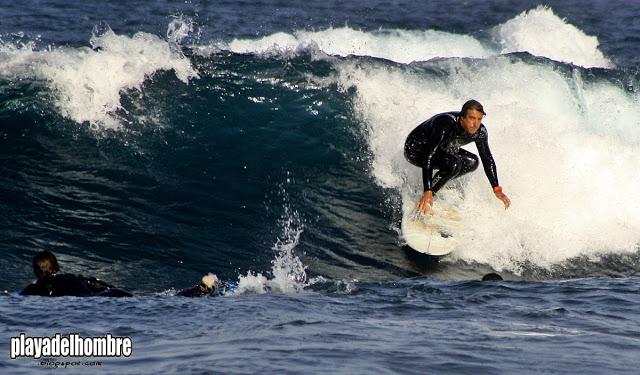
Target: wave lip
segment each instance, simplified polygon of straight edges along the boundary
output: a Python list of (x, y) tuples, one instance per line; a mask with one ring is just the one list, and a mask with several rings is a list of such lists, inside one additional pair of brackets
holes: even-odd
[(353, 29), (349, 27), (331, 28), (320, 31), (297, 31), (292, 34), (280, 32), (256, 40), (244, 39), (235, 39), (228, 43), (218, 44), (218, 48), (236, 53), (277, 54), (295, 53), (300, 50), (316, 49), (330, 55), (343, 56), (353, 55), (383, 58), (402, 63), (409, 63), (415, 61), (424, 61), (439, 57), (468, 57), (483, 58), (491, 56), (494, 52), (486, 48), (476, 39), (470, 36), (432, 30), (420, 31), (395, 29), (387, 30), (382, 29), (370, 32)]
[(121, 108), (120, 95), (123, 91), (140, 88), (146, 79), (159, 70), (174, 71), (177, 78), (186, 83), (193, 78), (197, 78), (198, 74), (189, 61), (178, 48), (174, 48), (173, 44), (151, 34), (139, 32), (131, 37), (116, 34), (106, 25), (100, 32), (96, 27), (90, 41), (91, 48), (68, 48), (64, 47), (39, 51), (34, 50), (33, 43), (20, 48), (5, 44), (0, 46), (0, 54), (5, 57), (0, 65), (1, 74), (5, 76), (42, 80), (46, 82), (54, 92), (54, 103), (63, 116), (79, 123), (88, 122), (95, 126), (102, 126), (108, 128), (120, 128), (120, 123), (114, 113)]
[[(410, 63), (416, 61), (426, 61), (436, 58), (451, 58), (456, 57), (485, 59), (493, 56), (515, 52), (524, 52), (562, 62), (588, 67), (599, 67), (610, 68), (615, 66), (599, 49), (598, 37), (588, 35), (577, 27), (556, 15), (551, 8), (540, 6), (534, 9), (523, 12), (510, 20), (492, 29), (493, 41), (483, 41), (473, 36), (434, 30), (422, 30), (381, 29), (370, 31), (357, 30), (349, 27), (333, 28), (317, 31), (295, 31), (291, 33), (279, 32), (257, 39), (235, 39), (230, 42), (216, 44), (214, 50), (226, 50), (236, 53), (249, 53), (263, 55), (286, 55), (308, 50), (319, 50), (326, 54), (345, 57), (351, 55), (381, 58), (400, 63)], [(499, 47), (492, 47), (497, 43)]]
[(598, 49), (599, 43), (597, 37), (587, 35), (580, 29), (557, 16), (549, 7), (539, 6), (535, 9), (523, 12), (519, 15), (494, 29), (497, 38), (502, 47), (501, 53), (522, 52), (528, 52), (534, 55), (546, 57), (557, 61), (569, 63), (586, 67), (600, 67), (609, 68), (615, 65)]
[[(199, 75), (177, 45), (196, 29), (191, 20), (180, 17), (173, 20), (168, 28), (166, 39), (140, 31), (133, 36), (117, 35), (108, 26), (95, 29), (90, 41), (91, 48), (73, 48), (63, 47), (36, 51), (34, 42), (20, 46), (0, 41), (0, 75), (42, 80), (52, 89), (54, 103), (61, 115), (79, 123), (87, 122), (94, 126), (119, 129), (121, 120), (115, 113), (122, 109), (121, 96), (123, 91), (140, 89), (146, 79), (159, 71), (173, 71), (178, 79), (185, 83)], [(195, 46), (196, 51), (206, 52), (224, 49), (232, 52), (284, 56), (311, 50), (337, 56), (355, 55), (382, 58), (401, 63), (456, 57), (488, 59), (500, 54), (522, 51), (560, 61), (588, 67), (613, 67), (613, 63), (599, 51), (597, 37), (588, 35), (558, 16), (548, 7), (540, 6), (519, 15), (493, 29), (494, 42), (502, 46), (501, 50), (473, 36), (434, 30), (418, 30), (382, 29), (370, 31), (357, 30), (346, 26), (316, 31), (279, 32), (259, 39), (239, 39), (207, 46)]]

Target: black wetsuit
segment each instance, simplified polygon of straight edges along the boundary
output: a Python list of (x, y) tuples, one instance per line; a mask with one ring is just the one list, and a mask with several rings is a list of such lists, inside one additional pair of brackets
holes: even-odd
[(190, 297), (194, 297), (215, 296), (223, 295), (229, 286), (227, 283), (220, 281), (218, 285), (212, 288), (208, 288), (201, 284), (194, 286), (194, 287), (182, 290), (176, 293), (176, 296)]
[[(462, 127), (459, 120), (460, 112), (448, 112), (435, 115), (428, 119), (414, 129), (406, 139), (404, 153), (407, 160), (411, 163), (422, 168), (424, 191), (436, 192), (449, 180), (475, 170), (478, 166), (478, 156), (459, 147), (475, 141), (486, 175), (492, 187), (499, 186), (495, 163), (490, 151), (488, 143), (488, 132), (482, 123), (477, 132), (471, 136)], [(435, 169), (439, 170), (434, 177), (433, 174)]]
[(79, 296), (83, 297), (94, 296), (123, 297), (133, 296), (125, 291), (117, 289), (111, 285), (95, 278), (90, 278), (78, 275), (56, 273), (52, 275), (44, 276), (26, 287), (20, 294), (25, 295), (52, 296)]

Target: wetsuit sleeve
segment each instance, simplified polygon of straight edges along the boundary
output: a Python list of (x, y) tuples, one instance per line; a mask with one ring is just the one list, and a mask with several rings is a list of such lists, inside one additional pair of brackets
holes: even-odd
[(191, 297), (201, 297), (205, 295), (207, 295), (201, 291), (200, 288), (196, 285), (194, 287), (182, 290), (176, 293), (176, 296)]
[(19, 293), (22, 295), (42, 295), (42, 291), (38, 288), (37, 284), (33, 283), (31, 284), (30, 284), (26, 287)]
[(86, 277), (79, 275), (77, 276), (84, 281), (88, 289), (92, 291), (94, 293), (99, 293), (104, 291), (110, 288), (115, 288), (114, 286), (103, 281), (92, 277)]
[(491, 153), (488, 142), (488, 133), (484, 129), (484, 134), (477, 139), (475, 143), (479, 153), (483, 166), (486, 175), (492, 187), (495, 187), (499, 185), (498, 181), (496, 165)]
[(423, 188), (424, 192), (432, 190), (433, 180), (434, 156), (444, 139), (447, 132), (447, 126), (446, 117), (434, 119), (433, 127), (431, 135), (428, 137), (425, 145), (424, 160), (422, 160), (422, 166)]

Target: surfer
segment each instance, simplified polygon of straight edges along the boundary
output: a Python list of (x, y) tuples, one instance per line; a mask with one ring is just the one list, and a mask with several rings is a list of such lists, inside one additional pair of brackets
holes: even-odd
[(176, 293), (177, 296), (192, 297), (215, 296), (221, 295), (225, 292), (228, 287), (226, 283), (222, 281), (213, 273), (210, 273), (202, 277), (201, 283), (193, 287), (183, 290)]
[(98, 279), (86, 277), (79, 275), (68, 274), (60, 272), (60, 267), (54, 254), (48, 251), (41, 251), (33, 257), (33, 270), (38, 280), (21, 291), (20, 295), (57, 296), (83, 296), (81, 297), (91, 296), (126, 297), (132, 296), (130, 293), (117, 289), (112, 285)]
[[(430, 213), (433, 203), (433, 195), (450, 180), (476, 170), (478, 166), (478, 156), (459, 147), (475, 142), (487, 177), (497, 198), (502, 201), (506, 210), (510, 205), (510, 200), (503, 191), (498, 182), (496, 166), (488, 145), (488, 131), (481, 122), (485, 114), (482, 104), (475, 100), (465, 102), (460, 112), (448, 112), (438, 114), (428, 119), (416, 127), (409, 135), (406, 140), (404, 150), (405, 158), (412, 164), (422, 168), (423, 186), (424, 192), (418, 204), (418, 210), (423, 213)], [(439, 170), (434, 175), (434, 170)]]

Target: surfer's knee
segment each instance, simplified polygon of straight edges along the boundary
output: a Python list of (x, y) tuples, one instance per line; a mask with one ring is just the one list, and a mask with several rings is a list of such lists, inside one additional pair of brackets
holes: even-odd
[(460, 155), (460, 159), (461, 169), (459, 175), (462, 175), (471, 172), (475, 171), (479, 165), (479, 161), (478, 157), (474, 154), (470, 153), (465, 153), (464, 155)]
[(415, 166), (422, 167), (424, 163), (421, 162), (421, 150), (417, 146), (413, 140), (408, 139), (405, 143), (404, 152), (404, 156), (407, 161)]
[(460, 159), (456, 158), (452, 158), (449, 165), (449, 171), (450, 169), (449, 175), (452, 177), (458, 176), (462, 171), (463, 167), (463, 163)]
[(466, 159), (466, 171), (470, 172), (474, 171), (478, 168), (479, 164), (479, 161), (477, 156), (476, 155), (472, 155)]

